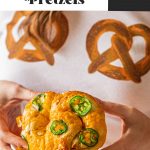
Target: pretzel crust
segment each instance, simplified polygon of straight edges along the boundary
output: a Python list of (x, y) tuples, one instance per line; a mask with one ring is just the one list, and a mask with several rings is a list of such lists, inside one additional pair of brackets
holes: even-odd
[[(107, 19), (98, 22), (94, 24), (88, 33), (86, 41), (86, 46), (89, 57), (92, 62), (89, 67), (89, 73), (92, 73), (96, 71), (96, 70), (105, 75), (112, 78), (120, 80), (131, 80), (135, 82), (140, 82), (141, 80), (141, 76), (145, 74), (149, 71), (150, 67), (150, 28), (143, 24), (137, 24), (127, 27), (126, 25), (119, 21), (112, 19)], [(140, 36), (144, 38), (146, 42), (146, 50), (145, 57), (137, 62), (135, 64), (133, 61), (129, 53), (129, 49), (130, 50), (133, 43), (132, 39), (136, 36)], [(99, 53), (97, 45), (99, 38), (106, 32), (108, 32), (111, 31), (115, 33), (111, 38), (112, 46), (103, 53), (101, 54)], [(110, 63), (116, 60), (120, 59), (123, 65), (123, 68), (112, 65)]]
[[(79, 150), (85, 149), (94, 150), (100, 148), (104, 143), (105, 142), (107, 129), (106, 130), (105, 115), (103, 109), (102, 109), (100, 104), (95, 100), (95, 98), (85, 93), (77, 91), (72, 91), (62, 94), (58, 94), (51, 92), (47, 92), (47, 99), (46, 99), (44, 104), (44, 108), (41, 112), (37, 112), (32, 106), (32, 102), (29, 102), (26, 106), (21, 120), (22, 124), (22, 129), (25, 135), (29, 145), (30, 149), (30, 150), (34, 150), (36, 147), (36, 150), (68, 150), (72, 149)], [(90, 100), (92, 104), (92, 110), (85, 116), (81, 118), (74, 113), (71, 109), (69, 104), (69, 100), (74, 96), (76, 96), (77, 95), (84, 96)], [(98, 133), (99, 135), (99, 139), (97, 144), (96, 145), (92, 147), (88, 147), (80, 143), (78, 137), (79, 132), (84, 128), (91, 128), (95, 129)], [(50, 126), (53, 120), (60, 120), (60, 119), (64, 120), (67, 124), (68, 126), (68, 130), (66, 133), (59, 136), (54, 135), (50, 130)], [(45, 134), (39, 136), (36, 134), (40, 132)], [(26, 129), (30, 126), (29, 130)]]

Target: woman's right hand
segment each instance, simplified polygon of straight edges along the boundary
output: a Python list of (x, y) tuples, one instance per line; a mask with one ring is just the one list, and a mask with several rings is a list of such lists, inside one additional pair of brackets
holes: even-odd
[(122, 137), (117, 141), (113, 144), (101, 150), (150, 150), (150, 118), (149, 118), (144, 114), (138, 110), (134, 108), (129, 107), (124, 105), (107, 102), (102, 101), (101, 103), (105, 111), (108, 113), (121, 118), (123, 122), (122, 131)]

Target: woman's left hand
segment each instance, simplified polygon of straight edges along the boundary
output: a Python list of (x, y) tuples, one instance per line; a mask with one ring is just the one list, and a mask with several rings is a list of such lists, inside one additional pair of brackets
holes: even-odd
[(20, 133), (21, 129), (19, 129), (16, 123), (16, 117), (20, 115), (21, 115), (21, 110), (22, 104), (33, 98), (32, 97), (36, 94), (36, 93), (23, 87), (23, 86), (17, 84), (17, 83), (6, 81), (0, 81), (0, 150), (11, 150), (11, 149), (10, 145), (14, 145), (16, 147), (22, 147), (27, 149), (27, 143), (20, 137)]

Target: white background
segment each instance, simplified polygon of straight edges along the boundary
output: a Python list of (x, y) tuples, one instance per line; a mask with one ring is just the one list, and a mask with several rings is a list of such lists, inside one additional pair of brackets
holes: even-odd
[[(46, 62), (30, 63), (19, 61), (14, 59), (12, 60), (7, 60), (8, 52), (6, 48), (5, 42), (6, 32), (6, 24), (11, 18), (13, 14), (12, 12), (0, 12), (0, 19), (1, 22), (0, 27), (0, 79), (5, 79), (15, 81), (25, 86), (34, 90), (42, 91), (51, 90), (58, 92), (63, 92), (69, 90), (80, 90), (86, 92), (104, 100), (114, 101), (113, 102), (126, 104), (137, 108), (149, 116), (150, 116), (150, 71), (144, 76), (142, 78), (142, 83), (136, 84), (131, 81), (120, 81), (109, 78), (97, 72), (93, 74), (88, 74), (87, 69), (90, 62), (87, 54), (85, 45), (86, 37), (87, 33), (91, 27), (96, 21), (108, 18), (114, 18), (119, 20), (123, 22), (127, 25), (131, 25), (137, 23), (144, 23), (150, 26), (149, 13), (147, 12), (83, 12), (64, 12), (68, 19), (69, 23), (70, 30), (69, 35), (66, 42), (59, 52), (55, 54), (55, 62), (54, 66), (49, 66)], [(106, 145), (110, 144), (120, 137), (120, 121), (116, 119), (112, 119), (109, 117), (107, 117), (108, 131), (108, 136), (107, 140)], [(131, 53), (135, 61), (144, 56), (144, 40), (141, 38), (134, 38), (134, 44)], [(101, 52), (110, 46), (110, 38), (112, 34), (111, 33), (105, 34), (99, 42), (100, 52)], [(119, 65), (119, 62), (115, 64)]]
[[(1, 11), (6, 10), (10, 11), (11, 10), (88, 10), (86, 11), (91, 10), (108, 10), (108, 0), (83, 0), (86, 2), (83, 4), (59, 4), (61, 5), (57, 4), (51, 4), (51, 5), (44, 3), (42, 5), (39, 5), (36, 1), (34, 5), (29, 4), (29, 2), (24, 0), (8, 0), (4, 2), (3, 0), (0, 0), (0, 9)], [(43, 2), (46, 1), (44, 0), (43, 0)], [(57, 0), (58, 2), (60, 1), (58, 0)]]

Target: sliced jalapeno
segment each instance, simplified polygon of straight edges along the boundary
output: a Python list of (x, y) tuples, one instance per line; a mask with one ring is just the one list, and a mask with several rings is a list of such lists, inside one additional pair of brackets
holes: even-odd
[(79, 137), (79, 141), (83, 144), (89, 147), (92, 147), (96, 145), (98, 141), (99, 137), (99, 135), (97, 131), (91, 128), (88, 128), (84, 129), (84, 130), (80, 132)]
[(87, 97), (78, 96), (74, 96), (71, 100), (70, 98), (70, 106), (74, 112), (76, 112), (80, 117), (81, 115), (81, 117), (86, 115), (91, 109), (92, 108), (92, 104), (89, 99), (85, 98)]
[(50, 128), (51, 132), (55, 135), (60, 135), (66, 132), (67, 132), (68, 128), (67, 124), (62, 120), (54, 120), (51, 125)]
[(33, 100), (32, 103), (32, 105), (36, 110), (41, 111), (43, 109), (43, 105), (46, 95), (42, 93), (42, 94), (37, 95)]

